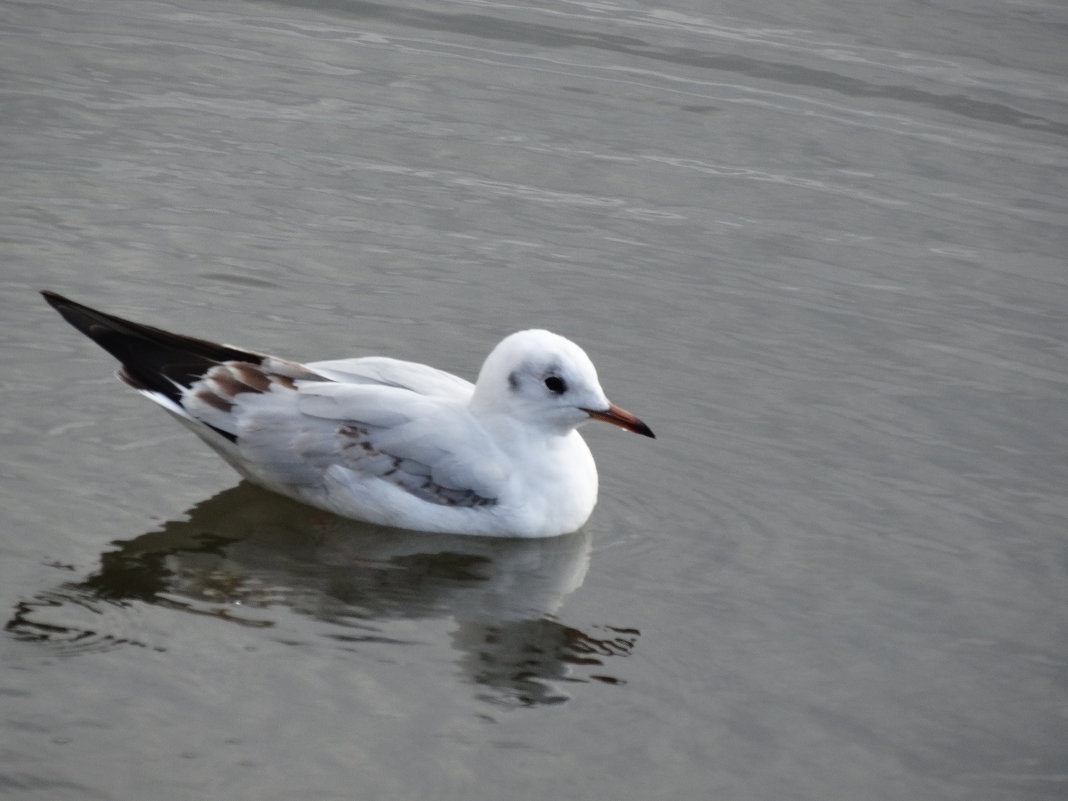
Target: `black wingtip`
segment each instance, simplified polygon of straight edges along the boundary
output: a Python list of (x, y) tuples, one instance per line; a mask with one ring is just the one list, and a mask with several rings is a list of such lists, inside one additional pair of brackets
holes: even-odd
[(238, 349), (197, 338), (173, 333), (154, 327), (120, 318), (73, 301), (51, 290), (41, 290), (42, 297), (70, 324), (95, 342), (121, 362), (120, 377), (134, 388), (157, 391), (177, 402), (181, 394), (179, 386), (189, 386), (213, 366), (222, 362), (237, 361), (261, 364), (264, 357), (257, 353)]
[(63, 305), (72, 303), (69, 299), (51, 290), (45, 289), (40, 291), (40, 293), (49, 304), (58, 311)]

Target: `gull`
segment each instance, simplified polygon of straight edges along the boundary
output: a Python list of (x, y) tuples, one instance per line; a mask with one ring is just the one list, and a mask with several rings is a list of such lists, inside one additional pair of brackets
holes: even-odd
[(589, 518), (597, 501), (598, 473), (591, 452), (576, 428), (593, 418), (638, 434), (654, 438), (652, 430), (634, 415), (609, 402), (587, 353), (570, 340), (545, 330), (524, 330), (507, 336), (488, 354), (474, 384), (431, 366), (385, 357), (366, 357), (301, 363), (174, 333), (104, 313), (46, 290), (42, 296), (72, 325), (120, 361), (118, 377), (189, 428), (246, 479), (265, 488), (338, 515), (381, 525), (422, 531), (504, 537), (550, 537), (578, 530)]

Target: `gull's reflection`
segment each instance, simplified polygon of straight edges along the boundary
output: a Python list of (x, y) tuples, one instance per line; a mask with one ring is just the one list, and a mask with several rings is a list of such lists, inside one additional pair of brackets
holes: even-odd
[(450, 618), (457, 624), (451, 637), (465, 675), (483, 688), (482, 697), (501, 704), (534, 705), (566, 701), (559, 684), (594, 680), (618, 684), (606, 669), (606, 659), (628, 655), (639, 635), (638, 630), (603, 626), (583, 631), (560, 622), (556, 615), (567, 596), (581, 585), (589, 565), (590, 541), (586, 532), (548, 539), (524, 540), (426, 534), (381, 528), (339, 518), (243, 484), (196, 505), (184, 521), (173, 521), (102, 554), (100, 569), (82, 581), (70, 582), (18, 605), (6, 628), (23, 639), (46, 641), (70, 652), (126, 644), (162, 647), (139, 638), (122, 611), (143, 603), (219, 618), (241, 625), (270, 628), (277, 625), (271, 611), (280, 605), (330, 625), (326, 635), (344, 644), (403, 642), (390, 634), (390, 620)]

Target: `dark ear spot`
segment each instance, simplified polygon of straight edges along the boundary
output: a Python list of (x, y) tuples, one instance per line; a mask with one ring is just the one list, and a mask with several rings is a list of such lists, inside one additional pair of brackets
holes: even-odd
[(512, 391), (517, 391), (519, 387), (519, 379), (517, 371), (512, 371), (508, 376), (507, 380), (509, 387)]

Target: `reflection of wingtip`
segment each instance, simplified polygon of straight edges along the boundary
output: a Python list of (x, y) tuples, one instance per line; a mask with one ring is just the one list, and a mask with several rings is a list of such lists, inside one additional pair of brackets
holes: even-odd
[[(18, 602), (11, 617), (5, 625), (5, 630), (17, 640), (35, 643), (48, 648), (51, 653), (64, 656), (111, 651), (124, 646), (153, 647), (131, 634), (131, 609), (128, 605), (103, 603), (81, 584), (65, 583), (55, 589), (42, 593), (33, 599)], [(82, 619), (87, 614), (95, 615), (88, 619)], [(162, 652), (162, 646), (153, 648)]]

